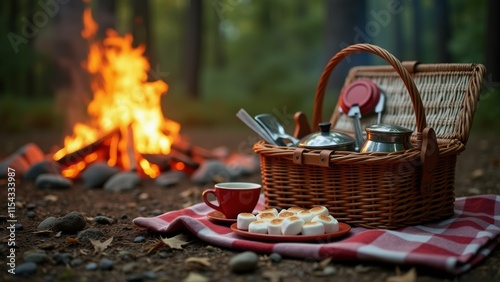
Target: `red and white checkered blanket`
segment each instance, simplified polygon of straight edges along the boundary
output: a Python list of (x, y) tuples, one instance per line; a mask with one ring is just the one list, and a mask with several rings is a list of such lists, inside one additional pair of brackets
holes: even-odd
[[(262, 242), (243, 238), (234, 233), (228, 226), (215, 224), (205, 216), (213, 210), (203, 203), (196, 204), (190, 207), (180, 210), (168, 212), (160, 216), (148, 218), (140, 217), (134, 219), (133, 223), (138, 226), (161, 232), (178, 232), (188, 230), (205, 242), (221, 247), (236, 250), (249, 250), (261, 253), (278, 253), (286, 257), (323, 259), (329, 257), (336, 261), (373, 261), (429, 267), (441, 270), (456, 275), (465, 272), (485, 258), (497, 245), (500, 240), (500, 195), (483, 195), (469, 197), (457, 198), (455, 202), (455, 216), (440, 222), (402, 228), (398, 230), (377, 230), (354, 227), (347, 236), (321, 243), (286, 243)], [(264, 209), (264, 198), (262, 194), (256, 210)]]

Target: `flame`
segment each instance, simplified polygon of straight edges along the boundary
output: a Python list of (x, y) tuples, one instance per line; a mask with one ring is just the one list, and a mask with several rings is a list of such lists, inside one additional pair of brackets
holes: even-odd
[[(148, 82), (149, 63), (143, 55), (145, 50), (144, 46), (132, 47), (133, 37), (129, 34), (121, 37), (115, 30), (107, 30), (105, 39), (99, 42), (94, 39), (98, 27), (97, 23), (93, 20), (90, 8), (86, 8), (83, 15), (84, 27), (81, 35), (90, 42), (89, 51), (85, 67), (92, 77), (91, 88), (93, 92), (93, 99), (89, 104), (87, 109), (90, 119), (89, 124), (78, 123), (74, 125), (72, 136), (67, 136), (64, 141), (64, 147), (53, 155), (56, 160), (67, 154), (75, 151), (95, 141), (104, 134), (116, 130), (123, 132), (130, 126), (133, 134), (133, 146), (138, 153), (153, 154), (168, 154), (173, 141), (178, 135), (181, 125), (171, 120), (165, 119), (162, 113), (160, 97), (168, 91), (168, 85), (161, 80)], [(126, 162), (117, 160), (117, 157), (126, 155), (127, 144), (123, 137), (119, 140), (111, 141), (111, 146), (119, 152), (110, 151), (109, 165)], [(140, 158), (137, 163), (148, 176), (154, 177), (159, 174), (158, 166), (151, 164), (146, 159)], [(74, 177), (85, 167), (87, 162), (75, 164), (65, 170), (64, 175), (68, 177)]]

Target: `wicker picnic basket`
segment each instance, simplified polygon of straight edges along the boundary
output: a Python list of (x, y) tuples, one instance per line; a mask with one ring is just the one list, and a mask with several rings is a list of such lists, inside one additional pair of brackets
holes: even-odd
[[(457, 157), (465, 148), (479, 96), (485, 68), (477, 64), (430, 64), (402, 63), (384, 49), (370, 44), (357, 44), (344, 48), (330, 60), (320, 77), (315, 96), (312, 125), (313, 131), (317, 131), (322, 118), (323, 99), (329, 78), (337, 64), (349, 55), (362, 52), (372, 53), (384, 59), (391, 66), (359, 66), (351, 69), (345, 81), (344, 87), (357, 79), (369, 79), (376, 83), (387, 97), (381, 123), (396, 124), (414, 130), (412, 141), (414, 148), (404, 151), (389, 153), (362, 153), (343, 151), (315, 150), (271, 145), (261, 140), (254, 145), (254, 151), (260, 155), (262, 181), (267, 207), (285, 208), (296, 206), (308, 208), (317, 205), (327, 206), (334, 217), (349, 224), (370, 228), (395, 229), (448, 217), (454, 214), (454, 186)], [(340, 113), (336, 104), (330, 121), (334, 130), (354, 135), (351, 119)], [(376, 122), (376, 116), (367, 116), (362, 119), (362, 128)]]

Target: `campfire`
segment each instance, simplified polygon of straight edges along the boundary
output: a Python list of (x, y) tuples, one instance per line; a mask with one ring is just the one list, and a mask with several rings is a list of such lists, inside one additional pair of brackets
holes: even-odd
[[(53, 158), (64, 166), (62, 175), (69, 178), (74, 178), (90, 164), (98, 160), (106, 160), (109, 166), (117, 166), (124, 170), (137, 171), (152, 178), (158, 176), (160, 172), (159, 165), (148, 161), (145, 156), (159, 154), (166, 155), (171, 152), (173, 143), (179, 136), (180, 124), (163, 116), (160, 99), (168, 90), (168, 85), (160, 80), (149, 82), (148, 78), (149, 64), (144, 55), (145, 46), (133, 47), (131, 33), (121, 37), (115, 30), (107, 30), (104, 40), (96, 40), (96, 34), (98, 27), (92, 16), (91, 8), (86, 8), (83, 15), (84, 28), (81, 34), (89, 43), (89, 51), (85, 66), (92, 78), (91, 87), (93, 94), (93, 98), (87, 109), (90, 119), (88, 123), (79, 123), (74, 125), (73, 134), (65, 138), (64, 147), (55, 153)], [(183, 170), (186, 165), (182, 162), (177, 162), (176, 169)]]

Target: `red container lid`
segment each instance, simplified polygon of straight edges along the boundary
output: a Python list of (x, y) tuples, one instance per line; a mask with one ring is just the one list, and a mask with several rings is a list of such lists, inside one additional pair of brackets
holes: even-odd
[(355, 81), (344, 88), (341, 93), (340, 105), (343, 112), (347, 114), (352, 106), (356, 104), (360, 107), (361, 114), (365, 115), (371, 112), (375, 107), (377, 103), (380, 98), (380, 91), (377, 85), (373, 82), (364, 78), (359, 80)]

